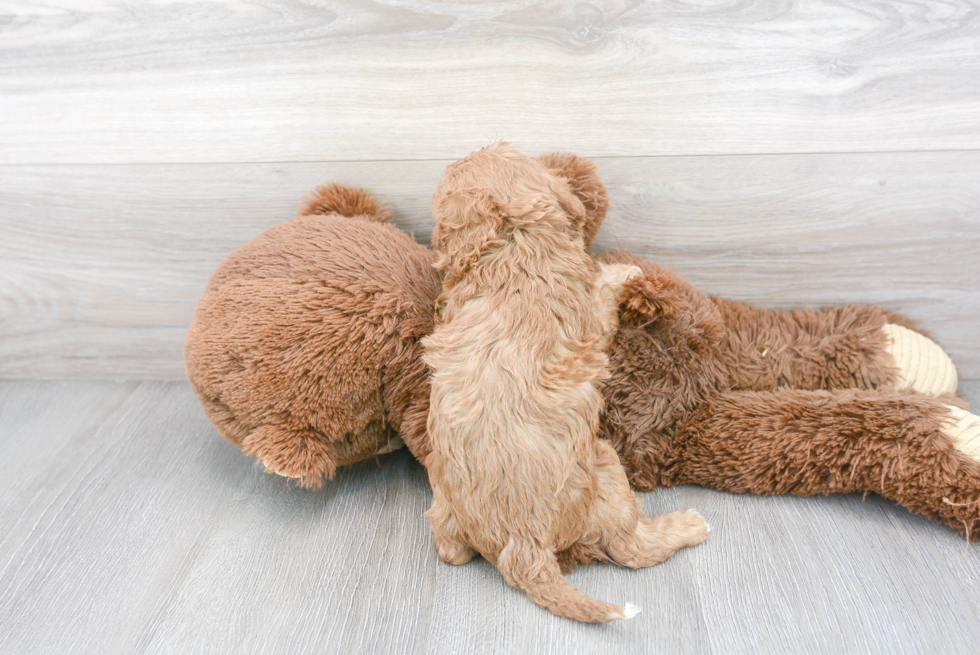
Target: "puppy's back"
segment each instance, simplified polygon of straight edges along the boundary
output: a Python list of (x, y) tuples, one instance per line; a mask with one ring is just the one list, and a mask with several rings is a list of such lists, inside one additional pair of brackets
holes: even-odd
[(599, 327), (593, 300), (594, 268), (574, 223), (584, 214), (580, 203), (557, 179), (516, 151), (487, 149), (451, 167), (434, 200), (437, 223), (434, 241), (440, 253), (439, 264), (447, 273), (438, 306), (436, 331), (424, 341), (426, 363), (433, 369), (429, 423), (430, 443), (446, 459), (439, 471), (458, 498), (468, 498), (458, 509), (464, 530), (492, 537), (485, 549), (495, 551), (505, 547), (507, 533), (539, 531), (542, 540), (560, 540), (583, 518), (568, 508), (590, 505), (590, 498), (564, 498), (565, 488), (590, 488), (588, 466), (582, 467), (579, 460), (590, 457), (602, 401), (594, 382), (605, 374), (606, 359), (597, 346)]

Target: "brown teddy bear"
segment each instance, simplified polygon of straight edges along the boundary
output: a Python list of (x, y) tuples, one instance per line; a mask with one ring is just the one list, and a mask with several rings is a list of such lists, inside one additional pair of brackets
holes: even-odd
[[(609, 252), (594, 257), (600, 262), (637, 264), (645, 274), (626, 283), (620, 301), (620, 329), (609, 351), (611, 377), (604, 390), (606, 405), (599, 436), (611, 440), (636, 490), (691, 483), (732, 492), (812, 494), (840, 492), (875, 492), (964, 533), (970, 540), (980, 539), (980, 422), (954, 395), (958, 378), (949, 356), (905, 318), (878, 307), (851, 305), (818, 310), (764, 310), (722, 298), (705, 296), (679, 274), (626, 252)], [(421, 462), (429, 452), (425, 434), (430, 386), (419, 340), (433, 331), (433, 308), (441, 287), (433, 252), (387, 222), (390, 214), (365, 190), (330, 184), (314, 190), (295, 218), (271, 227), (229, 255), (213, 275), (200, 301), (185, 344), (186, 373), (207, 414), (225, 438), (263, 461), (267, 469), (313, 487), (332, 477), (337, 467), (390, 451), (405, 444)], [(605, 216), (609, 199), (592, 163), (571, 153), (541, 155), (536, 162), (566, 181), (586, 207), (585, 243), (588, 247)], [(569, 554), (562, 563), (566, 568), (577, 558)]]

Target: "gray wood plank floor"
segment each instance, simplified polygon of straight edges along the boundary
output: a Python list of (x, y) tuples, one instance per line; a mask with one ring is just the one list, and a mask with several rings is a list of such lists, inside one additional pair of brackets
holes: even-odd
[[(10, 382), (0, 385), (0, 653), (433, 653), (974, 653), (980, 636), (980, 549), (948, 530), (874, 496), (774, 497), (737, 496), (694, 487), (667, 489), (642, 495), (647, 511), (658, 513), (689, 507), (701, 510), (714, 527), (709, 541), (654, 568), (633, 572), (610, 566), (590, 566), (572, 573), (573, 584), (601, 598), (639, 603), (645, 610), (635, 620), (601, 628), (554, 618), (505, 585), (495, 570), (482, 560), (457, 568), (438, 563), (422, 513), (431, 499), (424, 471), (404, 451), (346, 469), (324, 491), (304, 491), (264, 472), (215, 434), (185, 382)], [(980, 403), (980, 382), (966, 382), (961, 388), (974, 404)]]

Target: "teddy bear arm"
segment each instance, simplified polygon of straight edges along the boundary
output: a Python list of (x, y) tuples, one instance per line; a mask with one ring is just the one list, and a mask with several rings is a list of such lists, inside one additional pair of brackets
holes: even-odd
[(949, 525), (974, 540), (980, 539), (980, 419), (958, 406), (962, 404), (951, 396), (934, 398), (913, 392), (888, 390), (801, 391), (788, 389), (768, 392), (727, 392), (701, 408), (678, 426), (673, 443), (674, 453), (666, 484), (692, 484), (739, 493), (808, 495), (853, 492), (873, 492), (892, 499), (908, 509)]

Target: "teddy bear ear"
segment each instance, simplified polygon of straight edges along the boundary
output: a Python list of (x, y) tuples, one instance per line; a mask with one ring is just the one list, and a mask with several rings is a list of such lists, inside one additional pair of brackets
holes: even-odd
[(555, 152), (541, 155), (536, 160), (554, 174), (566, 180), (572, 193), (581, 201), (585, 208), (585, 218), (582, 230), (586, 248), (589, 248), (606, 215), (609, 203), (606, 188), (596, 172), (596, 165), (589, 160), (573, 153), (565, 152)]
[(347, 217), (362, 217), (368, 220), (380, 223), (387, 222), (391, 216), (391, 211), (379, 201), (376, 196), (363, 188), (346, 186), (335, 182), (331, 182), (317, 187), (305, 197), (298, 211), (298, 216), (338, 214)]

